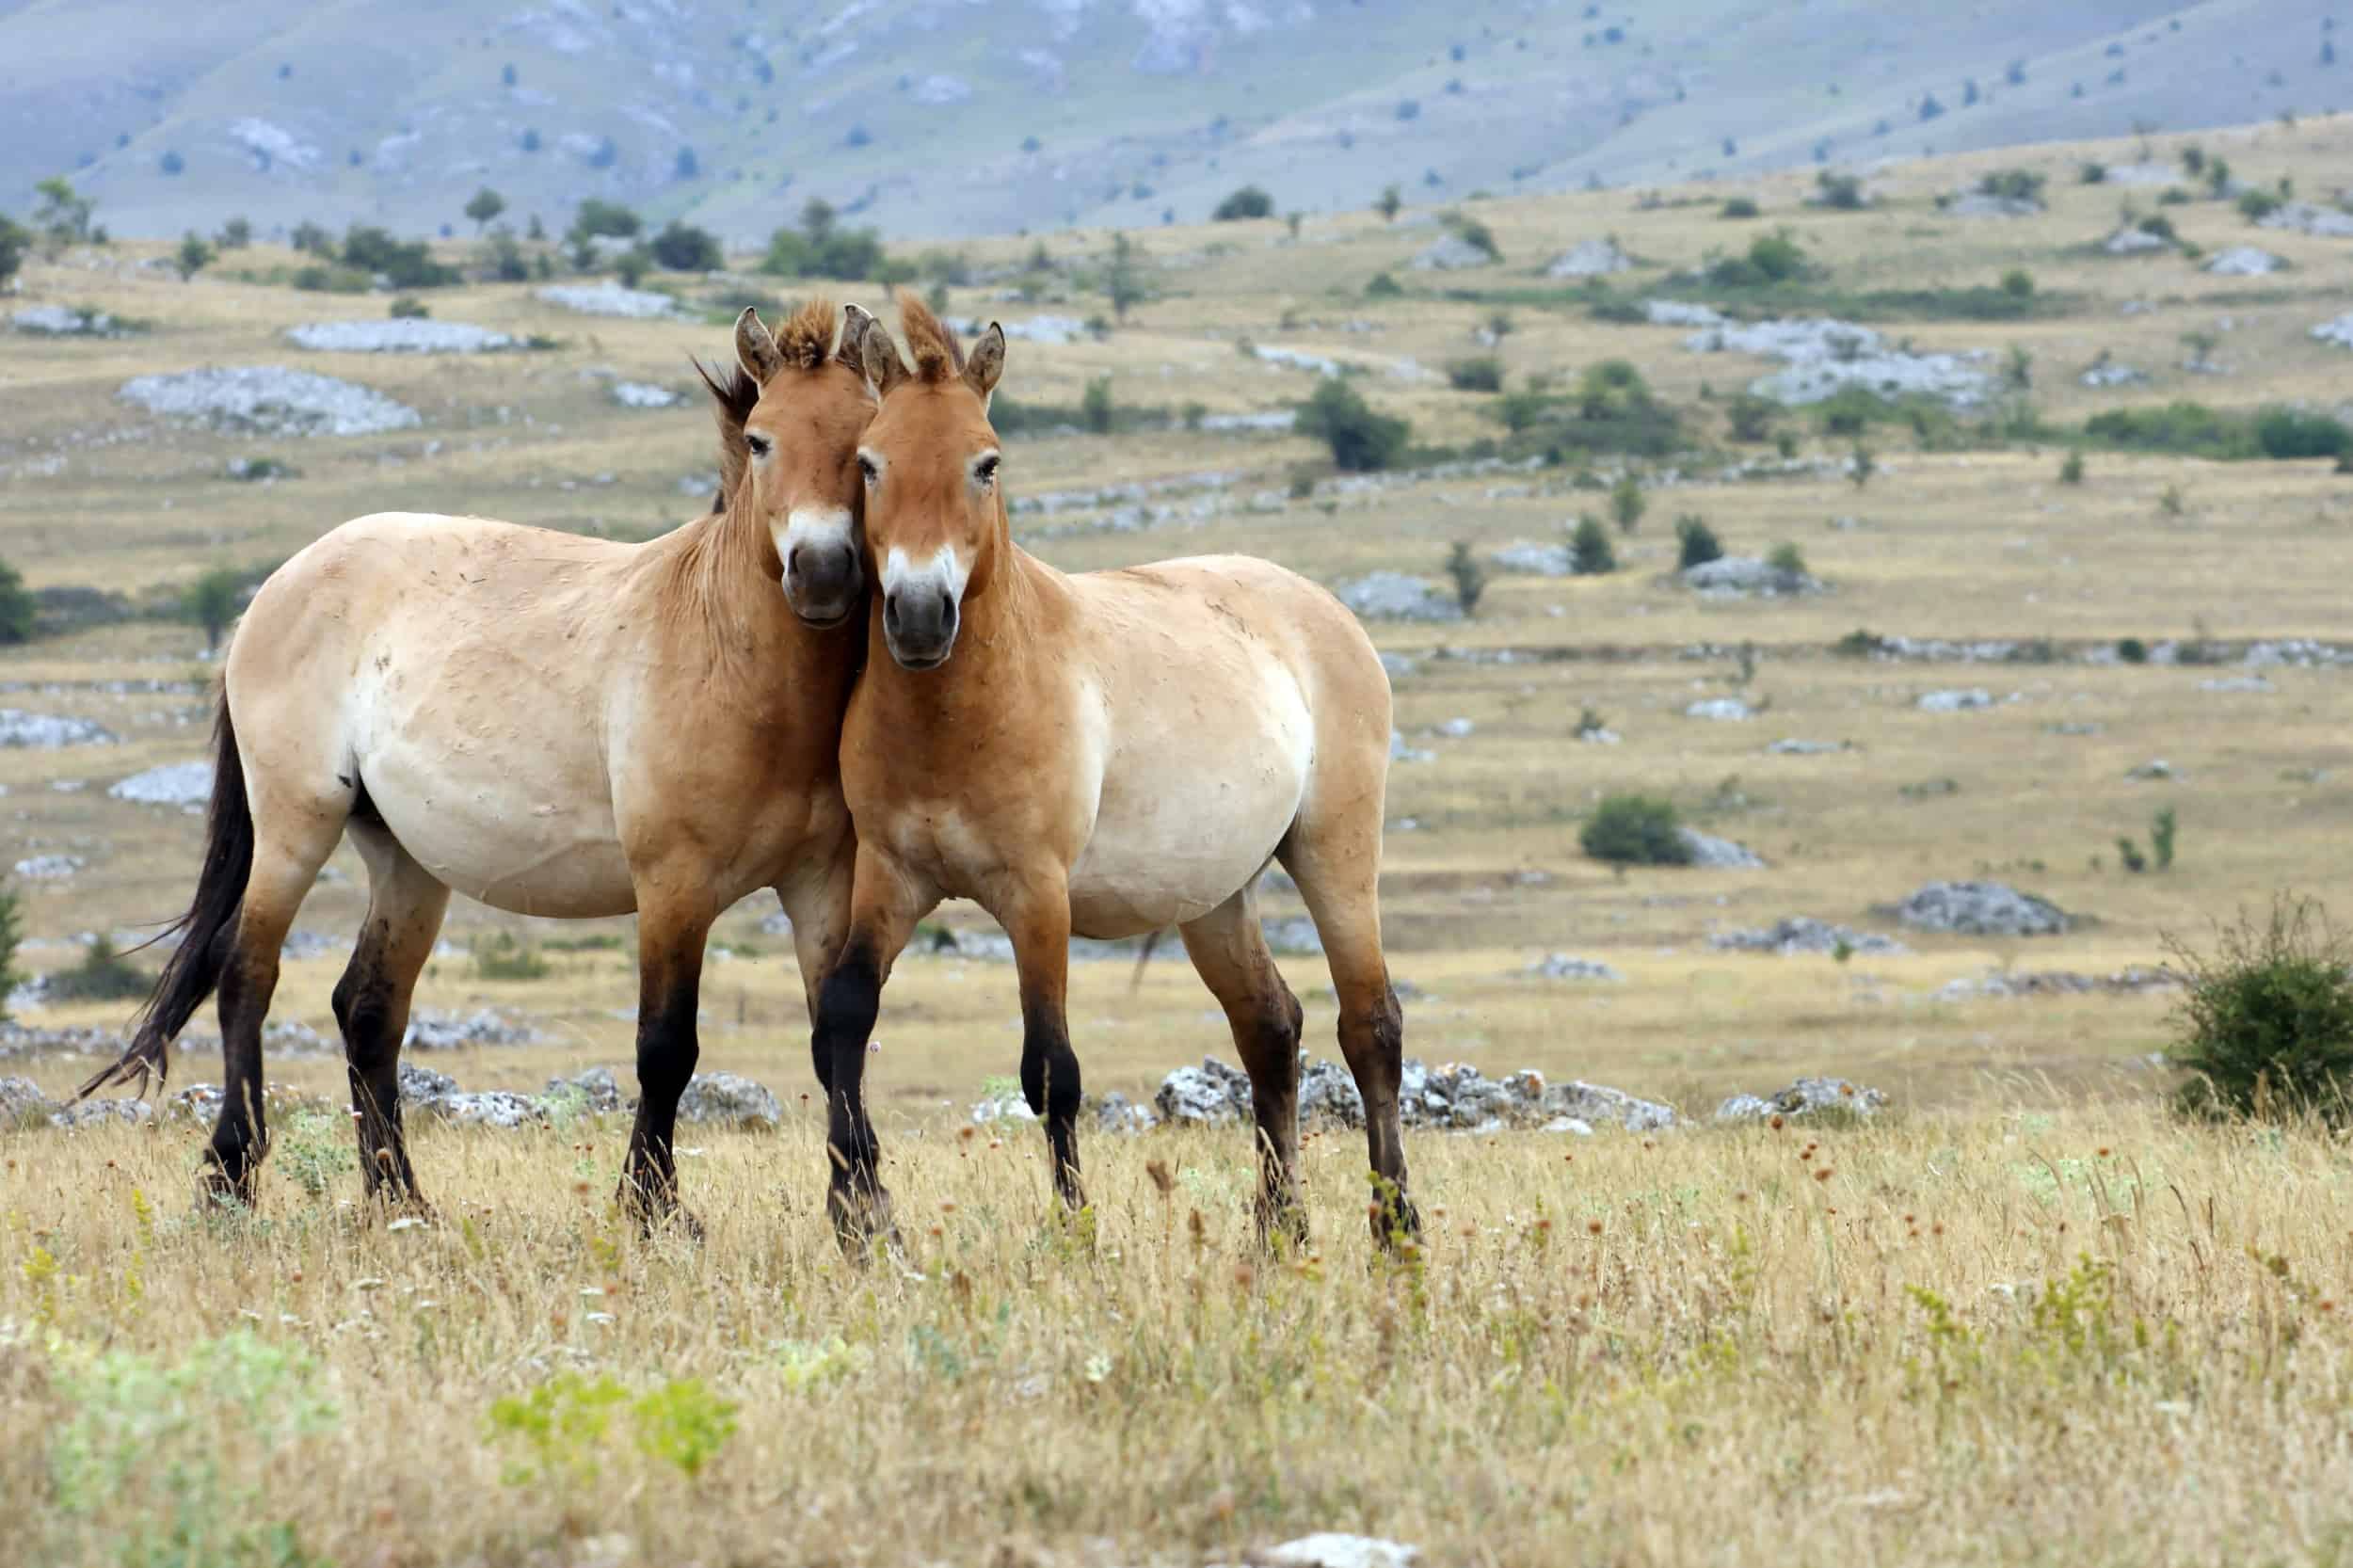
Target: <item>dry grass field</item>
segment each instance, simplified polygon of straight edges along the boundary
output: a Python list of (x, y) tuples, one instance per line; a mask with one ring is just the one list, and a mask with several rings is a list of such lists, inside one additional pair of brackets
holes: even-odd
[[(1945, 989), (1992, 971), (2114, 974), (2286, 888), (2335, 894), (2353, 815), (2353, 690), (2342, 666), (2244, 666), (2249, 642), (2352, 639), (2353, 482), (2325, 461), (2219, 461), (2087, 446), (2078, 485), (2055, 437), (1952, 440), (1874, 424), (1868, 483), (1840, 473), (1855, 443), (1795, 414), (1788, 472), (1724, 474), (1774, 450), (1729, 441), (1725, 404), (1770, 361), (1686, 349), (1689, 328), (1605, 321), (1543, 264), (1573, 242), (1612, 234), (1641, 267), (1609, 282), (1616, 300), (1698, 297), (1668, 275), (1785, 224), (1823, 270), (1809, 314), (1881, 291), (1969, 288), (2028, 270), (2043, 313), (1993, 322), (1884, 308), (1866, 324), (1925, 350), (2032, 354), (2030, 401), (2047, 430), (2170, 400), (2343, 411), (2353, 357), (2311, 331), (2347, 309), (2353, 242), (2253, 228), (2228, 200), (2158, 206), (2158, 187), (2080, 184), (2079, 165), (2143, 160), (2125, 143), (1889, 166), (1862, 213), (1805, 206), (1810, 180), (1473, 203), (1505, 261), (1457, 274), (1406, 266), (1441, 231), (1414, 213), (1140, 233), (1156, 297), (1099, 341), (1012, 343), (1004, 396), (1068, 408), (1102, 375), (1119, 406), (1237, 415), (1291, 407), (1314, 381), (1236, 347), (1276, 345), (1369, 366), (1353, 383), (1433, 447), (1499, 438), (1494, 397), (1387, 372), (1495, 352), (1511, 382), (1628, 359), (1715, 454), (1649, 480), (1647, 513), (1607, 577), (1497, 576), (1467, 621), (1376, 622), (1410, 759), (1393, 767), (1383, 900), (1412, 1056), (1610, 1083), (1705, 1116), (1721, 1096), (1829, 1072), (1886, 1090), (1895, 1109), (1867, 1125), (1408, 1139), (1431, 1235), (1405, 1264), (1369, 1263), (1354, 1138), (1307, 1144), (1314, 1254), (1269, 1259), (1249, 1244), (1249, 1145), (1241, 1132), (1091, 1139), (1092, 1240), (1047, 1225), (1043, 1139), (969, 1128), (965, 1110), (1019, 1054), (1010, 965), (910, 955), (889, 985), (870, 1082), (906, 1255), (846, 1264), (825, 1228), (799, 985), (755, 903), (723, 920), (706, 982), (702, 1064), (762, 1080), (789, 1107), (779, 1135), (701, 1134), (682, 1174), (710, 1240), (638, 1239), (610, 1206), (626, 1124), (419, 1135), (428, 1224), (362, 1210), (340, 1117), (283, 1115), (255, 1215), (194, 1211), (198, 1128), (0, 1130), (0, 1490), (19, 1500), (0, 1561), (184, 1563), (1205, 1563), (1325, 1528), (1416, 1542), (1428, 1563), (2340, 1562), (2352, 1549), (2353, 1248), (2345, 1145), (2323, 1132), (2196, 1128), (2162, 1114), (2168, 991), (1984, 998)], [(703, 410), (618, 408), (612, 378), (690, 388), (686, 355), (724, 356), (726, 284), (680, 282), (705, 313), (651, 322), (574, 315), (511, 283), (433, 291), (434, 318), (557, 340), (552, 349), (460, 357), (307, 353), (280, 336), (296, 323), (380, 316), (384, 304), (237, 280), (295, 261), (263, 246), (184, 283), (121, 246), (27, 265), (17, 300), (104, 308), (149, 329), (111, 340), (0, 334), (0, 555), (32, 584), (165, 596), (213, 567), (263, 568), (367, 510), (451, 510), (637, 539), (700, 510), (717, 463)], [(1008, 493), (1064, 500), (1014, 520), (1031, 549), (1074, 570), (1224, 549), (1264, 554), (1334, 584), (1383, 568), (1440, 581), (1448, 549), (1558, 541), (1627, 464), (1415, 466), (1377, 482), (1292, 482), (1322, 451), (1302, 436), (1190, 428), (1010, 441)], [(120, 744), (0, 749), (5, 862), (72, 856), (72, 877), (21, 881), (30, 972), (184, 906), (200, 850), (198, 816), (108, 797), (120, 776), (199, 756), (211, 690), (195, 627), (142, 618), (0, 650), (0, 706), (103, 723)], [(536, 1090), (554, 1073), (631, 1062), (636, 989), (627, 920), (565, 928), (458, 904), (419, 1005), (527, 1017), (539, 1043), (434, 1054), (465, 1087)], [(247, 440), (163, 422), (116, 398), (133, 375), (257, 362), (324, 371), (415, 407), (421, 426), (376, 437)], [(1131, 992), (1129, 962), (1074, 964), (1070, 1020), (1091, 1088), (1144, 1096), (1170, 1066), (1230, 1049), (1222, 1018), (1171, 945)], [(1628, 789), (1662, 795), (1766, 869), (1607, 868), (1577, 846), (1593, 804)], [(1906, 932), (1881, 912), (1930, 879), (2006, 880), (2081, 917), (2065, 936), (2004, 939)], [(2241, 179), (2325, 200), (2353, 184), (2353, 119), (2205, 135)], [(1830, 591), (1802, 598), (1710, 599), (1675, 579), (1673, 519), (1690, 513), (1743, 555), (1794, 542)], [(1797, 914), (1901, 937), (1908, 954), (1779, 957), (1713, 949), (1707, 937)], [(2182, 254), (2101, 255), (2126, 200), (2205, 249), (2254, 243), (2292, 264), (2270, 277), (2217, 277)], [(2010, 166), (2049, 175), (2042, 216), (1963, 219), (1932, 199)], [(1027, 303), (952, 287), (952, 312), (1015, 322), (1108, 311), (1063, 264)], [(464, 949), (501, 930), (530, 943), (603, 934), (531, 981), (486, 980)], [(2011, 662), (1844, 657), (1833, 646), (1853, 633), (2027, 645)], [(330, 1035), (334, 953), (289, 961), (274, 1012)], [(297, 928), (347, 940), (365, 901), (362, 870), (341, 852)], [(1284, 957), (1316, 1055), (1336, 1055), (1327, 976), (1316, 957)], [(2176, 809), (2178, 863), (2133, 875), (2116, 850)], [(2122, 637), (2226, 648), (2228, 664), (2119, 663)], [(336, 1057), (273, 1058), (272, 1080), (340, 1100)], [(1607, 961), (1623, 984), (1561, 984), (1527, 973), (1549, 952)], [(52, 1052), (0, 1064), (58, 1094), (95, 1064)], [(26, 1024), (121, 1026), (125, 1006), (24, 1008)], [(2105, 352), (2150, 379), (2099, 390), (2078, 378)], [(1050, 259), (1100, 261), (1106, 234), (1049, 235)], [(1019, 268), (1028, 240), (966, 246), (974, 265)], [(266, 486), (222, 476), (254, 456), (300, 471)], [(1980, 688), (1990, 707), (1935, 712), (1923, 695)], [(1685, 710), (1733, 696), (1755, 716), (1710, 722)], [(1623, 741), (1577, 741), (1588, 709)]]

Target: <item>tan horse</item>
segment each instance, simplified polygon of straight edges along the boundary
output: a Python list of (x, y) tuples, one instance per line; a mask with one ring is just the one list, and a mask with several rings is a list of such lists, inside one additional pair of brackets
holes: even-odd
[(1013, 936), (1025, 1021), (1021, 1080), (1030, 1107), (1044, 1117), (1059, 1196), (1074, 1209), (1083, 1205), (1075, 1136), (1081, 1080), (1064, 1019), (1069, 937), (1117, 938), (1176, 924), (1196, 969), (1222, 1004), (1252, 1081), (1261, 1154), (1260, 1225), (1303, 1234), (1295, 1175), (1300, 1008), (1271, 958), (1256, 904), (1258, 875), (1278, 857), (1295, 878), (1323, 940), (1339, 1000), (1339, 1042), (1366, 1103), (1376, 1233), (1385, 1243), (1416, 1224), (1399, 1133), (1401, 1016), (1385, 964), (1376, 900), (1392, 707), (1385, 673), (1355, 617), (1321, 588), (1262, 560), (1222, 555), (1069, 577), (1016, 548), (1008, 532), (1000, 445), (985, 414), (1004, 360), (1004, 335), (993, 325), (967, 363), (952, 334), (913, 300), (902, 312), (916, 367), (909, 371), (879, 322), (867, 327), (859, 351), (881, 402), (858, 454), (866, 486), (866, 551), (876, 580), (867, 664), (843, 728), (842, 776), (859, 841), (849, 936), (820, 999), (813, 1053), (829, 1096), (833, 1216), (850, 1239), (888, 1223), (860, 1080), (883, 982), (918, 922), (945, 895), (977, 900)]
[(249, 1202), (265, 1141), (261, 1037), (288, 927), (327, 857), (348, 833), (370, 872), (370, 908), (332, 1003), (344, 1041), (365, 1180), (371, 1193), (415, 1198), (397, 1096), (396, 1066), (416, 981), (433, 948), (453, 889), (504, 910), (567, 919), (637, 913), (641, 971), (636, 1064), (641, 1090), (622, 1193), (649, 1221), (675, 1207), (675, 1108), (696, 1064), (699, 973), (712, 920), (749, 892), (773, 888), (790, 917), (810, 1001), (846, 922), (854, 841), (837, 769), (840, 725), (860, 660), (865, 582), (856, 531), (862, 488), (854, 453), (875, 403), (856, 354), (869, 317), (850, 307), (850, 342), (837, 354), (833, 306), (812, 301), (775, 337), (748, 308), (736, 324), (737, 372), (707, 382), (719, 405), (723, 487), (713, 513), (653, 541), (631, 545), (469, 518), (385, 513), (347, 521), (305, 549), (265, 581), (241, 620), (225, 661), (205, 861), (181, 936), (124, 1057), (82, 1091), (166, 1071), (168, 1042), (218, 986), (227, 1097), (210, 1146), (209, 1183)]

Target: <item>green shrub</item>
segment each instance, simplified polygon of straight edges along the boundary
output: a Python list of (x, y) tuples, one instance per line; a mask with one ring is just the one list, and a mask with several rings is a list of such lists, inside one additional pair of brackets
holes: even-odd
[(412, 296), (401, 295), (392, 299), (388, 307), (388, 315), (394, 319), (424, 319), (430, 316), (429, 307)]
[(8, 218), (6, 215), (0, 215), (0, 286), (5, 286), (14, 278), (30, 248), (34, 237), (31, 232)]
[(183, 281), (187, 281), (214, 261), (216, 253), (214, 247), (195, 232), (189, 231), (184, 235), (174, 257), (175, 267)]
[(1353, 386), (1339, 377), (1321, 377), (1310, 397), (1298, 408), (1297, 431), (1326, 441), (1337, 468), (1353, 472), (1371, 472), (1390, 468), (1402, 454), (1410, 436), (1410, 424), (1405, 419), (1375, 412)]
[(1804, 577), (1810, 575), (1808, 566), (1801, 550), (1794, 541), (1785, 541), (1773, 547), (1767, 559), (1769, 567), (1774, 571), (1786, 577)]
[(8, 998), (25, 978), (15, 968), (15, 961), (24, 935), (21, 896), (12, 888), (0, 884), (0, 1024), (10, 1021), (7, 1007)]
[(1617, 566), (1609, 535), (1599, 519), (1588, 514), (1581, 517), (1573, 535), (1571, 545), (1571, 570), (1574, 575), (1600, 575), (1613, 572)]
[(1682, 865), (1690, 863), (1692, 851), (1681, 833), (1678, 814), (1670, 801), (1638, 794), (1617, 794), (1605, 798), (1580, 829), (1579, 843), (1587, 856), (1611, 864)]
[(2063, 460), (2058, 472), (2059, 483), (2071, 486), (2079, 486), (2084, 482), (2086, 468), (2085, 458), (2080, 451), (2070, 452)]
[(368, 275), (382, 275), (394, 289), (408, 290), (450, 286), (462, 280), (457, 270), (433, 260), (425, 241), (398, 241), (383, 228), (355, 225), (346, 231), (342, 248), (343, 264)]
[(1783, 411), (1781, 406), (1773, 400), (1744, 391), (1733, 396), (1726, 408), (1729, 431), (1735, 440), (1745, 442), (1759, 442), (1771, 439), (1773, 425)]
[(2116, 646), (2116, 653), (2121, 662), (2132, 664), (2144, 664), (2148, 662), (2149, 652), (2146, 643), (2140, 638), (2128, 636), (2119, 640)]
[(1632, 535), (1648, 509), (1648, 501), (1638, 480), (1631, 474), (1625, 474), (1613, 484), (1609, 492), (1609, 504), (1612, 517), (1622, 533)]
[(314, 264), (296, 269), (291, 280), (292, 286), (299, 291), (355, 295), (369, 292), (373, 285), (370, 275), (359, 269), (338, 265)]
[(2080, 183), (2087, 184), (2105, 184), (2108, 169), (2105, 164), (2095, 161), (2087, 161), (2080, 166), (2079, 174)]
[(243, 598), (244, 579), (232, 568), (220, 568), (205, 572), (185, 589), (183, 600), (183, 612), (188, 619), (201, 626), (206, 632), (209, 649), (217, 650), (221, 637), (235, 619)]
[(1262, 188), (1254, 184), (1241, 187), (1227, 195), (1213, 211), (1211, 216), (1214, 221), (1236, 221), (1265, 218), (1273, 216), (1274, 204), (1271, 195)]
[(1497, 262), (1503, 259), (1498, 244), (1489, 227), (1480, 220), (1458, 215), (1450, 215), (1448, 226), (1462, 239)]
[(1761, 209), (1756, 201), (1747, 197), (1734, 197), (1723, 201), (1719, 216), (1728, 220), (1739, 220), (1755, 219), (1761, 216)]
[(146, 999), (155, 978), (131, 963), (118, 952), (110, 936), (101, 933), (92, 937), (80, 963), (69, 968), (50, 973), (43, 985), (44, 1000), (55, 1001), (118, 1001)]
[(578, 236), (632, 238), (642, 231), (642, 219), (633, 211), (620, 204), (592, 198), (582, 200), (568, 233)]
[(0, 562), (0, 645), (21, 644), (29, 641), (35, 632), (37, 602), (17, 569), (4, 562)]
[(2094, 416), (2085, 424), (2086, 434), (2096, 440), (2126, 450), (2168, 452), (2216, 457), (2250, 456), (2253, 449), (2251, 434), (2229, 418), (2197, 403), (2179, 401), (2162, 408), (2112, 409)]
[(1678, 549), (1678, 569), (1688, 569), (1721, 558), (1723, 552), (1721, 541), (1703, 518), (1696, 514), (1685, 514), (1676, 520), (1675, 528)]
[(531, 944), (520, 941), (510, 933), (502, 931), (485, 937), (477, 937), (470, 946), (475, 978), (485, 981), (528, 981), (543, 978), (552, 971), (546, 960)]
[(2215, 952), (2201, 956), (2177, 942), (2169, 945), (2187, 985), (2173, 1016), (2177, 1040), (2169, 1059), (2198, 1077), (2180, 1091), (2177, 1104), (2189, 1114), (2272, 1118), (2313, 1113), (2337, 1126), (2349, 1121), (2347, 1091), (2353, 1084), (2353, 947), (2332, 928), (2319, 904), (2282, 895), (2261, 924), (2243, 913), (2235, 925), (2217, 930)]
[(2353, 431), (2333, 416), (2277, 407), (2264, 409), (2256, 415), (2253, 428), (2256, 444), (2266, 457), (2283, 459), (2339, 457), (2353, 450)]
[(1082, 395), (1080, 412), (1084, 427), (1094, 434), (1109, 434), (1112, 429), (1115, 414), (1111, 377), (1106, 375), (1090, 379), (1086, 384)]
[(1472, 615), (1488, 581), (1487, 570), (1477, 557), (1470, 543), (1457, 540), (1450, 548), (1445, 568), (1454, 588), (1459, 607), (1465, 616)]
[(781, 228), (774, 232), (760, 269), (772, 275), (791, 277), (818, 277), (840, 280), (878, 279), (888, 263), (877, 230), (872, 229), (850, 230), (840, 227), (836, 209), (821, 199), (811, 199), (803, 208), (797, 228)]
[(1828, 170), (1817, 172), (1818, 204), (1834, 210), (1850, 211), (1863, 209), (1866, 204), (1860, 178), (1852, 175), (1834, 174)]
[(2169, 806), (2157, 811), (2152, 821), (2151, 833), (2152, 850), (2156, 870), (2160, 872), (2169, 871), (2175, 860), (2178, 822), (2177, 808)]
[(1401, 296), (1405, 291), (1389, 272), (1384, 271), (1375, 275), (1367, 284), (1364, 291), (1367, 296), (1377, 298)]
[(711, 272), (724, 269), (725, 260), (719, 241), (709, 232), (674, 219), (651, 239), (649, 248), (655, 262), (665, 270), (682, 272)]
[(2012, 268), (2005, 272), (2000, 281), (2001, 292), (2014, 298), (2030, 298), (2037, 293), (2037, 286), (2031, 275), (2023, 268)]
[(1719, 256), (1709, 263), (1705, 275), (1709, 285), (1723, 289), (1745, 289), (1769, 287), (1799, 280), (1813, 271), (1806, 253), (1790, 230), (1785, 228), (1754, 237), (1742, 256)]
[(2047, 179), (2043, 174), (2018, 168), (2005, 169), (1986, 172), (1978, 181), (1977, 190), (1985, 195), (2011, 200), (2041, 202)]
[(2258, 188), (2251, 188), (2240, 194), (2237, 200), (2238, 211), (2250, 222), (2258, 222), (2273, 214), (2281, 204), (2281, 199), (2272, 192)]
[(1455, 360), (1446, 368), (1449, 384), (1457, 391), (1490, 392), (1499, 392), (1503, 386), (1504, 371), (1499, 360), (1491, 355)]

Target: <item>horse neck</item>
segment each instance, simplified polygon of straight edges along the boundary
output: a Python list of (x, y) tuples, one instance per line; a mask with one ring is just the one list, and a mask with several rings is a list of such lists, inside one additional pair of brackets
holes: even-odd
[(993, 541), (994, 560), (987, 590), (965, 607), (965, 631), (973, 636), (978, 648), (997, 657), (1019, 657), (1038, 635), (1041, 605), (1055, 592), (1061, 574), (1013, 542), (1004, 498), (999, 494)]
[(724, 509), (706, 515), (667, 536), (658, 589), (664, 597), (665, 624), (700, 652), (707, 667), (723, 685), (751, 698), (777, 687), (807, 687), (813, 667), (823, 668), (823, 634), (808, 628), (793, 615), (782, 592), (773, 539), (731, 495)]

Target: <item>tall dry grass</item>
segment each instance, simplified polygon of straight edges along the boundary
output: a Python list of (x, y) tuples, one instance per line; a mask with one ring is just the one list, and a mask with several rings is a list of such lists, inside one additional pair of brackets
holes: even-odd
[(1305, 1256), (1264, 1256), (1249, 1235), (1247, 1147), (1240, 1132), (1095, 1142), (1092, 1232), (1048, 1223), (1042, 1139), (946, 1128), (890, 1148), (905, 1256), (845, 1263), (822, 1220), (820, 1133), (804, 1121), (775, 1137), (710, 1136), (681, 1164), (709, 1240), (640, 1240), (610, 1204), (626, 1128), (594, 1120), (542, 1134), (424, 1131), (417, 1142), (439, 1216), (416, 1224), (359, 1209), (336, 1116), (287, 1122), (253, 1216), (191, 1210), (197, 1130), (9, 1134), (0, 1219), (0, 1486), (13, 1501), (12, 1559), (44, 1563), (1201, 1562), (1317, 1528), (1366, 1529), (1420, 1544), (1433, 1563), (2332, 1561), (2344, 1551), (2352, 1466), (2345, 1149), (2318, 1132), (2185, 1127), (2127, 1102), (1641, 1137), (1416, 1137), (1410, 1150), (1430, 1228), (1417, 1257), (1378, 1261), (1365, 1235), (1356, 1139), (1314, 1138), (1305, 1155), (1317, 1240)]

